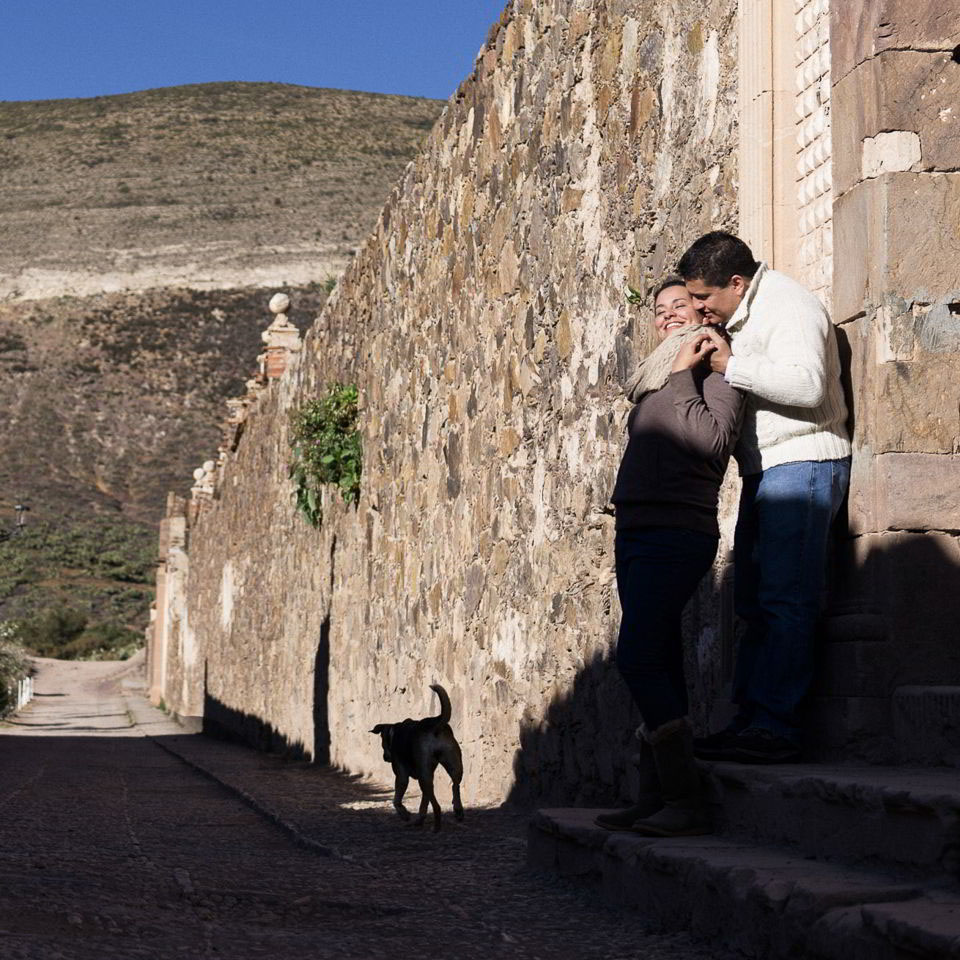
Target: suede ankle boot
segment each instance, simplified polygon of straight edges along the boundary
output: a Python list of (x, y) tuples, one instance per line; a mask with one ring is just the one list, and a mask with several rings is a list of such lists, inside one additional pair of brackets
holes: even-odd
[(658, 837), (696, 836), (712, 833), (709, 820), (700, 772), (694, 759), (692, 730), (686, 717), (663, 725), (649, 734), (649, 741), (662, 791), (663, 807), (658, 812), (634, 822), (632, 830), (643, 835)]
[(618, 831), (627, 831), (631, 829), (635, 821), (649, 817), (662, 808), (663, 802), (660, 792), (660, 784), (652, 750), (646, 739), (644, 727), (639, 727), (635, 734), (639, 742), (639, 749), (630, 759), (638, 770), (639, 782), (637, 802), (630, 807), (598, 815), (594, 820), (597, 825), (609, 830)]

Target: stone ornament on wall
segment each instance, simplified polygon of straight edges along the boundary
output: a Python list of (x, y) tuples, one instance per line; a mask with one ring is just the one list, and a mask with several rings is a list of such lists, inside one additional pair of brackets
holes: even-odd
[(833, 241), (832, 237), (833, 197), (832, 169), (830, 40), (828, 0), (795, 0), (797, 114), (797, 186), (799, 202), (799, 276), (824, 302), (829, 303), (831, 298)]
[(276, 317), (261, 337), (266, 347), (265, 353), (259, 356), (261, 376), (268, 380), (279, 378), (287, 369), (292, 359), (301, 349), (300, 335), (298, 329), (289, 322), (287, 312), (290, 306), (289, 297), (283, 293), (277, 293), (270, 300), (269, 309)]

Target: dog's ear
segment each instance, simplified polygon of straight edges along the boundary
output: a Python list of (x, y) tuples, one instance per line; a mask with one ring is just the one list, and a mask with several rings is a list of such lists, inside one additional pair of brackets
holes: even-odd
[(377, 724), (372, 730), (368, 731), (373, 734), (380, 734), (391, 725), (387, 724), (380, 723), (382, 724)]

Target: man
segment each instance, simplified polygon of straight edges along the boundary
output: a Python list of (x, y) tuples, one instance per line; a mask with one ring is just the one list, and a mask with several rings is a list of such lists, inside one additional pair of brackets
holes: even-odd
[(678, 269), (705, 321), (725, 328), (731, 343), (715, 332), (708, 334), (715, 347), (709, 358), (711, 368), (746, 394), (745, 419), (735, 454), (743, 482), (734, 546), (735, 574), (735, 609), (748, 625), (737, 655), (733, 692), (739, 711), (729, 728), (697, 741), (697, 755), (706, 759), (728, 759), (756, 763), (788, 762), (799, 758), (801, 738), (798, 710), (813, 677), (815, 630), (824, 592), (829, 531), (848, 487), (851, 453), (835, 332), (821, 301), (794, 280), (755, 261), (747, 244), (729, 233), (713, 232), (698, 239), (679, 261)]

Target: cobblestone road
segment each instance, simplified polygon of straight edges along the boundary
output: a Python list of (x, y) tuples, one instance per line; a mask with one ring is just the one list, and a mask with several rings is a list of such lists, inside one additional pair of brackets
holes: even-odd
[(469, 809), (463, 826), (448, 818), (440, 835), (403, 825), (391, 811), (389, 788), (304, 764), (285, 763), (240, 747), (186, 734), (138, 697), (136, 674), (118, 664), (41, 662), (35, 701), (0, 728), (0, 959), (5, 960), (134, 960), (138, 958), (417, 958), (648, 958), (652, 960), (716, 960), (726, 953), (685, 937), (644, 934), (642, 919), (615, 911), (575, 885), (527, 872), (524, 867), (525, 812)]

